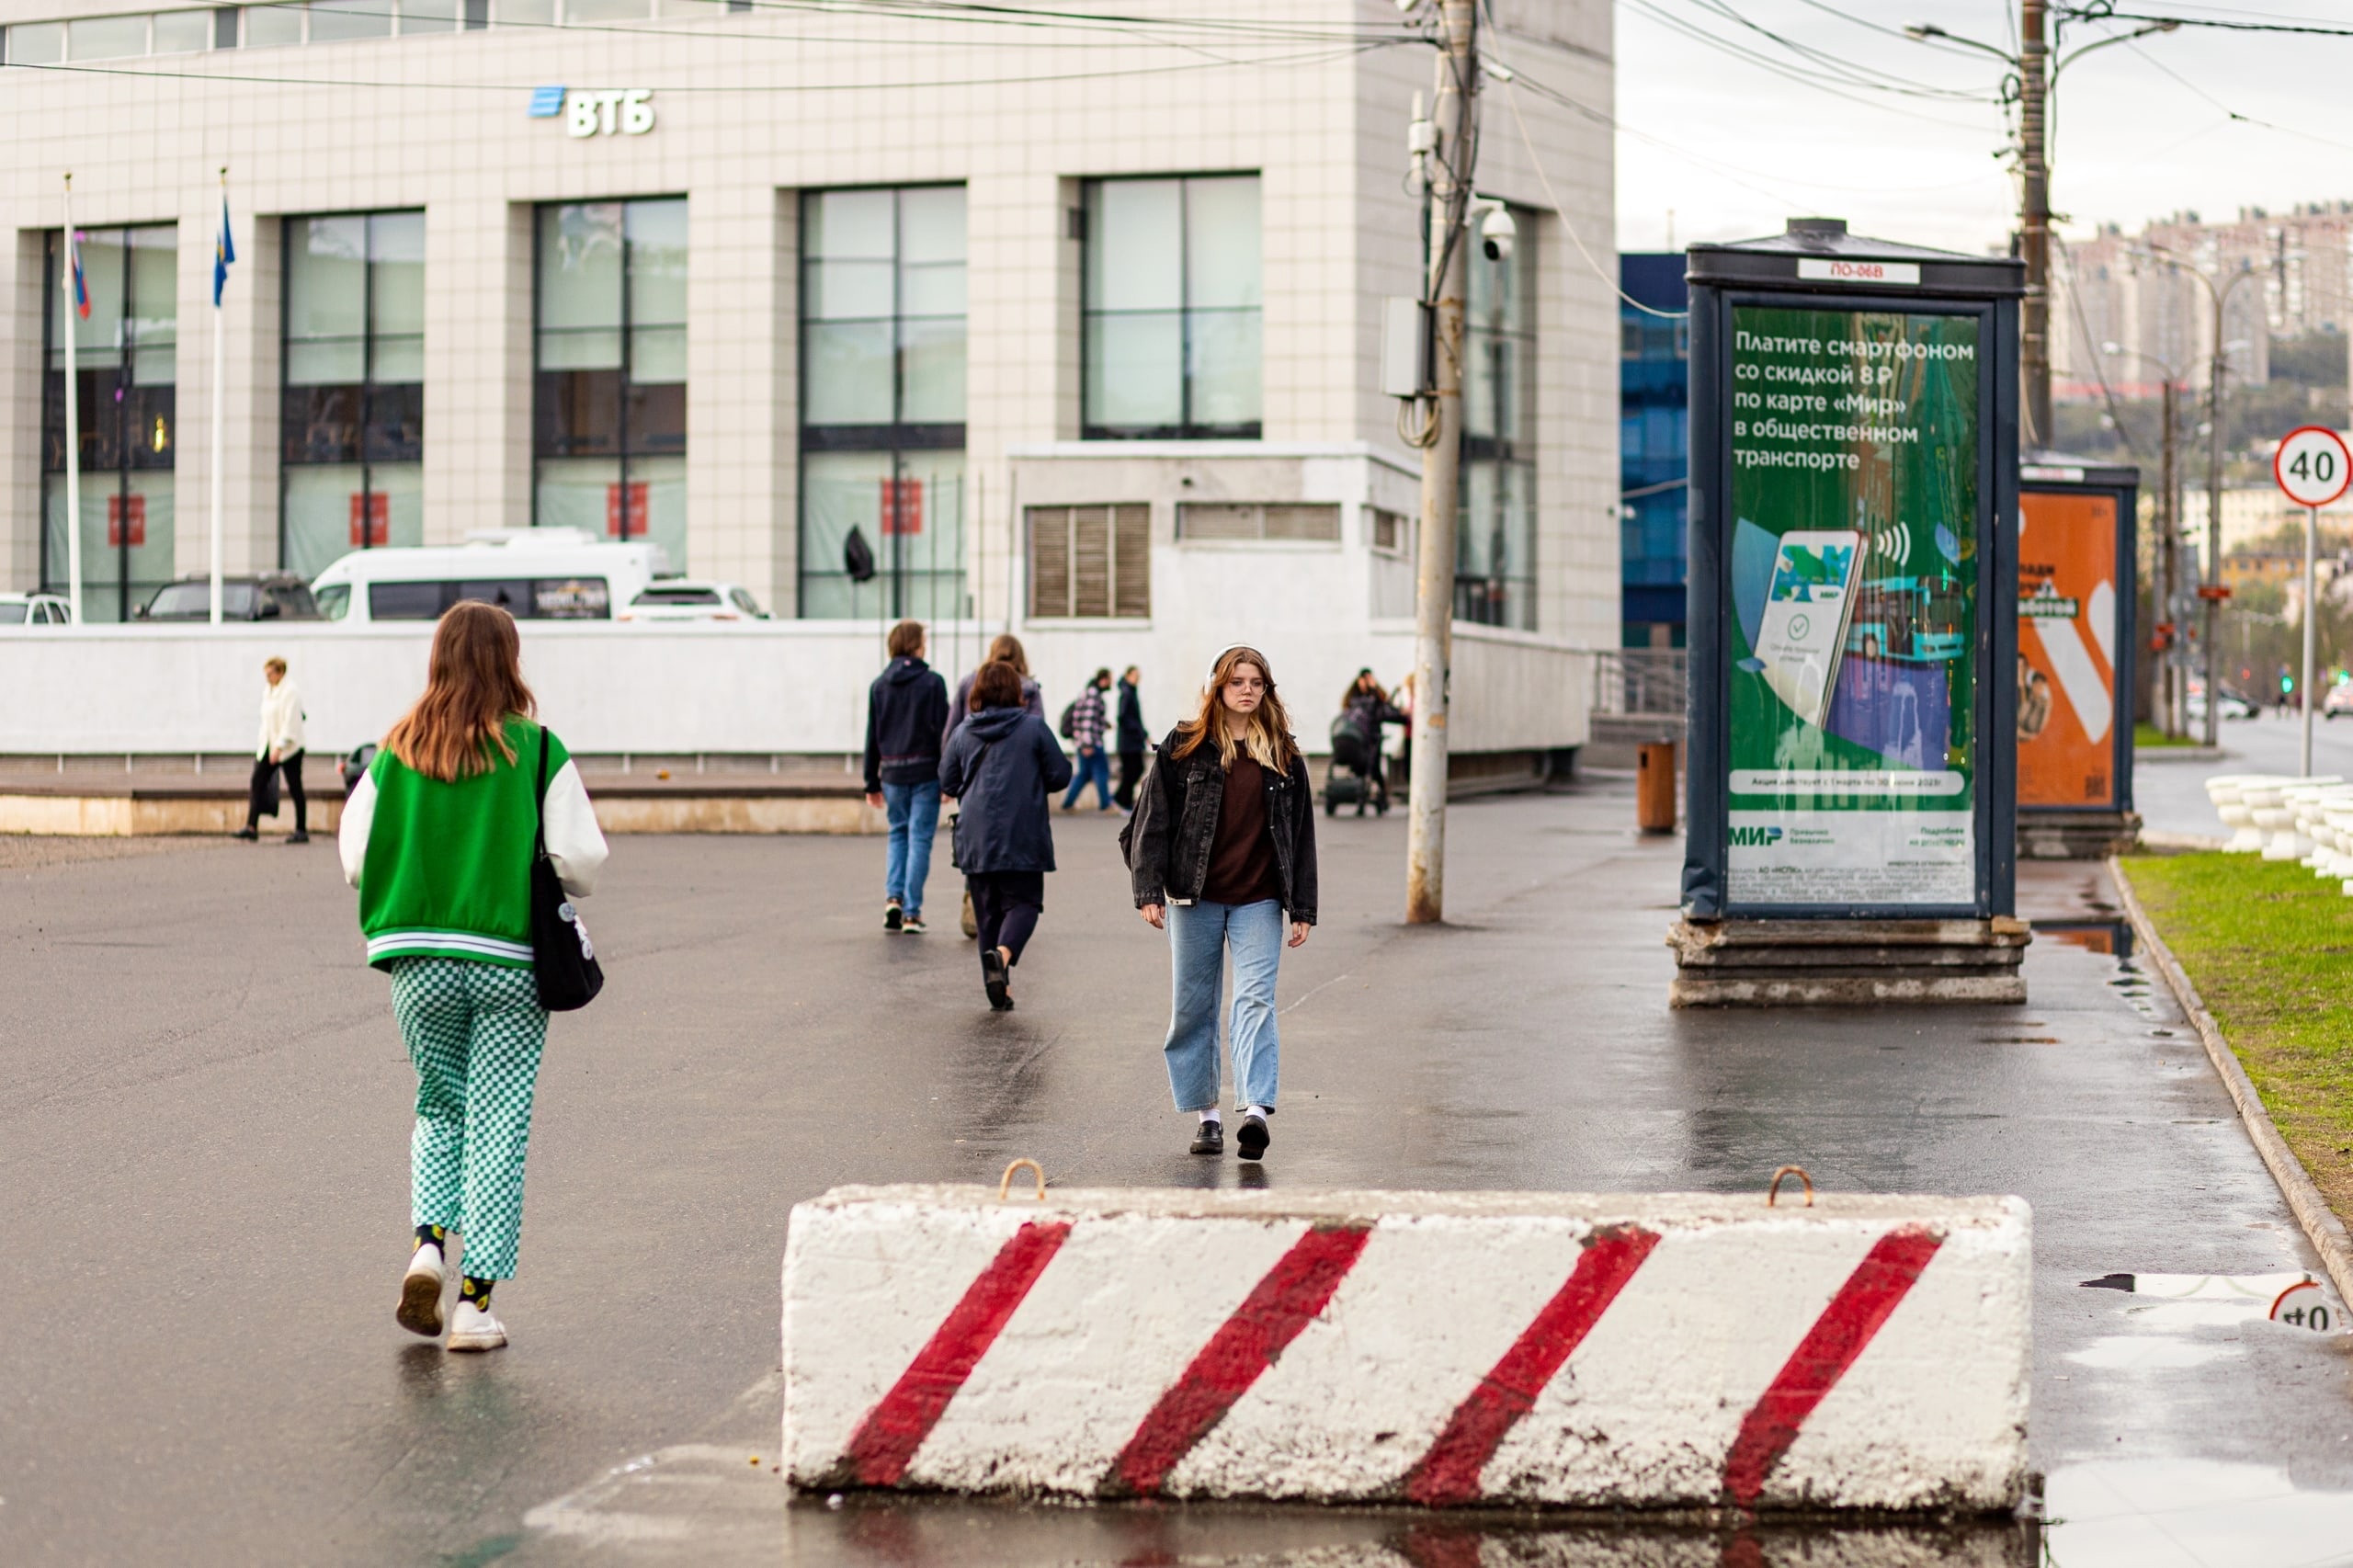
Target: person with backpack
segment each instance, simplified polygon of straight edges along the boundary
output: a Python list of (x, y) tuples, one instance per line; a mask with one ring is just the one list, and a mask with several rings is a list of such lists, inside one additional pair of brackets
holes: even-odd
[[(1379, 811), (1385, 813), (1391, 803), (1382, 747), (1383, 726), (1406, 723), (1408, 716), (1395, 705), (1369, 667), (1359, 671), (1344, 694), (1340, 714), (1359, 742), (1369, 789), (1378, 801)], [(1336, 746), (1339, 733), (1336, 725), (1334, 737)]]
[(1113, 810), (1108, 770), (1108, 758), (1104, 743), (1108, 725), (1104, 697), (1112, 683), (1109, 670), (1099, 669), (1061, 717), (1061, 737), (1074, 742), (1078, 758), (1075, 772), (1062, 803), (1063, 811), (1071, 811), (1091, 779), (1097, 789), (1099, 812)]
[(864, 756), (864, 782), (868, 806), (887, 812), (886, 899), (882, 927), (889, 933), (923, 934), (923, 898), (940, 809), (939, 759), (949, 716), (945, 682), (925, 663), (926, 630), (912, 619), (893, 626), (885, 643), (891, 662), (870, 686)]
[(1040, 718), (1027, 710), (1019, 674), (1011, 663), (987, 663), (976, 674), (969, 701), (972, 714), (957, 730), (940, 764), (939, 788), (961, 802), (955, 835), (956, 863), (966, 876), (973, 903), (984, 992), (994, 1010), (1011, 1010), (1010, 977), (1043, 911), (1044, 877), (1056, 869), (1048, 805), (1051, 792), (1069, 781), (1073, 767)]
[(1114, 799), (1122, 811), (1132, 811), (1135, 801), (1135, 790), (1142, 776), (1145, 756), (1151, 742), (1140, 705), (1140, 670), (1131, 665), (1122, 673), (1117, 688), (1116, 743), (1120, 764), (1120, 779)]
[(441, 1335), (449, 1240), (462, 1238), (460, 1290), (446, 1343), (450, 1351), (489, 1351), (507, 1344), (506, 1328), (491, 1312), (492, 1287), (516, 1273), (534, 1091), (548, 1023), (534, 969), (532, 877), (539, 843), (569, 897), (588, 896), (608, 853), (580, 778), (561, 742), (534, 720), (536, 700), (522, 676), (517, 624), (505, 609), (470, 600), (451, 607), (436, 628), (425, 692), (391, 731), (345, 806), (337, 838), (345, 877), (356, 888), (369, 964), (390, 974), (392, 1009), (419, 1079), (411, 1146), (413, 1246), (394, 1317), (404, 1329), (429, 1337)]
[(1218, 1027), (1224, 960), (1232, 955), (1234, 994), (1228, 1030), (1239, 1122), (1235, 1141), (1241, 1159), (1258, 1162), (1268, 1146), (1279, 1076), (1275, 983), (1282, 948), (1302, 946), (1317, 918), (1318, 879), (1311, 781), (1264, 655), (1244, 645), (1221, 653), (1209, 675), (1199, 710), (1164, 739), (1121, 840), (1131, 873), (1134, 900), (1144, 920), (1169, 934), (1172, 965), (1172, 1015), (1164, 1051), (1176, 1108), (1199, 1118), (1191, 1153), (1222, 1154)]

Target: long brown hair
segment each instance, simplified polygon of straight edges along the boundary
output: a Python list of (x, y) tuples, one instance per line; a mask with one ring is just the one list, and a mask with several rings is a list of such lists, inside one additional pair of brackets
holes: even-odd
[(1271, 669), (1264, 655), (1252, 648), (1238, 645), (1225, 650), (1213, 666), (1197, 714), (1179, 724), (1172, 756), (1180, 758), (1189, 755), (1213, 736), (1218, 746), (1222, 764), (1231, 769), (1238, 748), (1223, 719), (1222, 688), (1237, 665), (1255, 665), (1265, 681), (1265, 693), (1253, 713), (1242, 745), (1262, 767), (1287, 774), (1300, 756), (1287, 714), (1279, 698)]
[(534, 717), (537, 701), (520, 675), (519, 636), (513, 617), (503, 608), (475, 601), (460, 601), (441, 617), (431, 649), (426, 688), (410, 710), (391, 728), (382, 745), (402, 763), (423, 776), (447, 782), (491, 769), (494, 744), (511, 765), (517, 757), (504, 731), (509, 716)]
[(991, 643), (986, 662), (1009, 664), (1020, 677), (1028, 677), (1030, 674), (1023, 645), (1018, 639), (1009, 633), (1003, 633), (995, 637)]

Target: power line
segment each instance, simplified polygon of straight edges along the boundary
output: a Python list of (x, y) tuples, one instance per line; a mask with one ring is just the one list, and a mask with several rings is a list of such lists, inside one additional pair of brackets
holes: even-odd
[(1661, 11), (1652, 0), (1622, 0), (1626, 6), (1668, 29), (1750, 65), (1861, 107), (1914, 119), (1952, 130), (1972, 129), (1956, 122), (1864, 97), (1794, 67), (1761, 56), (1757, 52)]
[(2097, 6), (2063, 7), (2058, 13), (2063, 19), (2082, 21), (2121, 21), (2149, 23), (2171, 23), (2177, 27), (2239, 32), (2342, 38), (2353, 38), (2353, 27), (2304, 22), (2260, 21), (2249, 19), (2125, 12)]
[(1843, 79), (1869, 90), (1888, 91), (1915, 97), (1977, 101), (1983, 94), (1928, 84), (1849, 61), (1772, 30), (1740, 12), (1725, 0), (1685, 0), (1688, 4), (1722, 17), (1768, 40), (1802, 59), (1808, 59), (1842, 74)]
[[(1081, 82), (1222, 68), (1243, 69), (1334, 62), (1393, 46), (1379, 43), (1359, 44), (1244, 60), (1208, 59), (1165, 64), (1056, 74), (951, 79), (873, 82), (814, 81), (761, 85), (650, 85), (647, 90), (669, 94), (782, 94), (821, 92), (865, 92)], [(536, 91), (540, 84), (394, 81), (162, 70), (91, 65), (13, 63), (6, 69), (123, 76), (145, 79), (405, 91), (473, 91), (509, 93)]]

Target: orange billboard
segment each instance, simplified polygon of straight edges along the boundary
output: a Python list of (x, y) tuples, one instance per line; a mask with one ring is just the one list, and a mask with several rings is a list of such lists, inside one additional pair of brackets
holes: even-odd
[(2118, 501), (2113, 494), (2040, 493), (2021, 492), (2018, 597), (2018, 801), (2024, 807), (2104, 808), (2118, 804), (2116, 726), (2130, 721), (2116, 688), (2119, 625)]

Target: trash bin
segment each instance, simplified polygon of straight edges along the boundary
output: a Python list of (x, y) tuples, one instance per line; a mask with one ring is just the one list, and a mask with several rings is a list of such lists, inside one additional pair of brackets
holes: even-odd
[(1638, 750), (1637, 803), (1639, 829), (1647, 834), (1670, 834), (1676, 831), (1677, 817), (1676, 742), (1661, 741), (1640, 744)]

